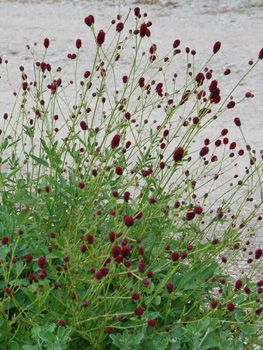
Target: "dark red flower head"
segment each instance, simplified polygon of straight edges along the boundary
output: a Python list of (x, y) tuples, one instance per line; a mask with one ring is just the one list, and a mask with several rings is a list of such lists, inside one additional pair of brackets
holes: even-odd
[(148, 326), (153, 327), (155, 327), (157, 323), (157, 321), (152, 319), (147, 321)]
[(257, 259), (261, 258), (261, 257), (263, 253), (262, 249), (257, 249), (255, 252), (255, 259)]
[(142, 38), (146, 36), (149, 37), (151, 34), (150, 30), (148, 29), (148, 25), (146, 23), (142, 23), (140, 27), (140, 35)]
[(241, 123), (240, 118), (236, 117), (235, 119), (234, 117), (234, 122), (236, 126), (240, 127), (241, 125)]
[(123, 219), (124, 222), (127, 227), (130, 227), (134, 225), (134, 221), (133, 217), (129, 215), (125, 215)]
[(119, 246), (117, 245), (113, 247), (111, 251), (113, 257), (116, 257), (120, 255), (122, 251), (122, 248)]
[(215, 43), (213, 47), (213, 53), (215, 54), (220, 50), (221, 46), (221, 43), (222, 42), (219, 41), (215, 42)]
[(50, 42), (48, 38), (45, 38), (43, 44), (46, 49), (49, 47)]
[(140, 9), (141, 8), (138, 7), (134, 8), (134, 13), (137, 18), (140, 14)]
[(119, 32), (121, 32), (124, 28), (124, 24), (122, 22), (118, 22), (120, 23), (117, 23), (116, 27), (116, 31)]
[(46, 264), (47, 260), (46, 262), (46, 257), (44, 256), (40, 256), (38, 260), (38, 264), (39, 268), (44, 268)]
[(123, 168), (119, 166), (118, 165), (115, 169), (115, 173), (120, 176), (123, 174)]
[(238, 290), (240, 290), (242, 287), (242, 281), (241, 280), (237, 280), (235, 284), (235, 288)]
[(7, 236), (3, 236), (2, 239), (2, 243), (3, 245), (7, 245), (9, 241), (9, 237)]
[(121, 136), (118, 134), (117, 134), (112, 138), (111, 145), (112, 149), (114, 149), (118, 147), (120, 142)]
[(81, 39), (77, 39), (76, 42), (76, 48), (79, 49), (81, 48), (82, 44)]
[(232, 303), (228, 303), (227, 306), (228, 311), (230, 311), (230, 312), (234, 310), (235, 309), (235, 305)]
[(137, 307), (136, 307), (134, 311), (135, 315), (139, 316), (143, 315), (143, 314), (145, 310), (143, 307), (139, 306)]
[(166, 288), (168, 292), (168, 293), (172, 293), (174, 289), (174, 285), (170, 282), (166, 284)]
[(262, 48), (259, 53), (259, 54), (258, 58), (261, 59), (263, 59), (263, 48)]
[(180, 256), (179, 253), (175, 251), (175, 253), (174, 251), (171, 255), (171, 259), (172, 261), (176, 261), (179, 260)]
[(127, 203), (129, 201), (130, 197), (130, 192), (129, 191), (125, 191), (124, 194), (124, 199)]
[(58, 326), (62, 327), (66, 327), (66, 322), (62, 319), (61, 318), (58, 322)]
[(80, 189), (84, 189), (85, 187), (85, 183), (81, 182), (80, 182), (78, 186), (79, 186)]
[(227, 107), (229, 109), (231, 109), (235, 107), (235, 101), (231, 100), (232, 101), (228, 102)]
[(90, 27), (91, 26), (93, 25), (95, 21), (93, 15), (88, 15), (90, 16), (86, 17), (84, 21), (86, 25)]
[(89, 244), (93, 244), (94, 240), (94, 237), (92, 235), (88, 235), (87, 234), (86, 239)]
[(174, 152), (173, 155), (173, 160), (176, 162), (181, 161), (183, 159), (184, 153), (184, 148), (182, 147), (177, 147)]
[(206, 146), (204, 146), (200, 151), (200, 153), (199, 153), (201, 157), (203, 157), (209, 153), (209, 148)]
[(88, 125), (85, 121), (81, 121), (80, 124), (81, 129), (85, 131), (88, 130)]
[(186, 220), (190, 221), (194, 219), (195, 217), (195, 211), (190, 210), (190, 212), (189, 210), (186, 214)]
[(218, 305), (219, 304), (217, 300), (213, 299), (210, 304), (211, 308), (216, 309)]
[(140, 294), (138, 293), (133, 293), (132, 295), (132, 299), (135, 300), (139, 300), (140, 298)]
[(81, 247), (81, 249), (80, 249), (82, 253), (85, 253), (87, 251), (87, 247), (86, 244), (82, 244)]
[(180, 44), (180, 40), (178, 39), (176, 39), (173, 44), (173, 48), (176, 49)]
[(127, 245), (123, 247), (121, 253), (123, 257), (126, 257), (130, 255), (130, 247)]
[(102, 30), (100, 30), (97, 36), (96, 41), (98, 45), (99, 46), (100, 46), (104, 43), (105, 39), (105, 32)]
[(199, 72), (196, 76), (196, 78), (195, 79), (198, 85), (198, 86), (202, 85), (205, 79), (205, 77), (203, 73), (201, 72)]

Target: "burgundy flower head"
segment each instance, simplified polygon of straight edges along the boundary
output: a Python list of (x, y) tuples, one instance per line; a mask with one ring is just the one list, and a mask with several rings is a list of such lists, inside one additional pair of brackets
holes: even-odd
[(81, 129), (85, 131), (88, 130), (88, 125), (85, 121), (81, 121), (80, 124)]
[(58, 326), (62, 327), (66, 327), (66, 322), (62, 319), (61, 318), (58, 322)]
[(130, 227), (134, 225), (134, 221), (133, 217), (129, 215), (125, 215), (123, 219), (124, 223), (127, 227)]
[(230, 312), (234, 310), (235, 309), (235, 305), (232, 303), (228, 303), (227, 306), (228, 311), (230, 311)]
[(180, 44), (180, 40), (178, 39), (176, 39), (173, 44), (173, 48), (176, 49)]
[(242, 281), (241, 280), (237, 280), (235, 283), (235, 287), (238, 291), (239, 290), (242, 288)]
[(148, 29), (148, 25), (146, 23), (142, 23), (140, 27), (140, 35), (142, 38), (146, 36), (149, 37), (151, 34), (150, 30)]
[(204, 146), (200, 151), (200, 153), (199, 153), (201, 157), (203, 157), (209, 153), (209, 148), (206, 146)]
[(96, 41), (98, 45), (99, 46), (100, 46), (104, 43), (105, 39), (105, 32), (102, 30), (100, 30), (97, 36)]
[(139, 316), (143, 315), (143, 314), (145, 310), (143, 307), (139, 306), (137, 307), (136, 307), (134, 311), (135, 315)]
[(45, 38), (43, 44), (46, 49), (49, 47), (50, 43), (49, 39), (47, 38)]
[(135, 300), (135, 301), (140, 299), (140, 294), (138, 293), (133, 293), (132, 295), (132, 299)]
[(260, 259), (263, 253), (262, 249), (257, 249), (255, 252), (255, 259)]
[(184, 153), (184, 148), (182, 147), (177, 147), (174, 152), (173, 155), (173, 160), (176, 162), (181, 161), (183, 159)]
[(9, 237), (7, 236), (3, 236), (2, 239), (2, 243), (3, 245), (7, 245), (9, 241)]
[(111, 251), (113, 257), (116, 257), (120, 255), (122, 251), (122, 248), (119, 246), (117, 245), (113, 247)]
[(157, 323), (157, 321), (153, 319), (147, 321), (148, 326), (153, 327), (155, 327)]
[(140, 9), (141, 8), (138, 7), (134, 8), (134, 13), (137, 18), (140, 14)]
[(174, 285), (170, 282), (166, 284), (166, 288), (168, 292), (168, 293), (172, 293), (174, 289)]
[(241, 126), (241, 122), (239, 118), (237, 116), (235, 119), (234, 117), (234, 122), (236, 126), (240, 127)]
[(47, 260), (46, 262), (46, 257), (44, 256), (40, 256), (38, 260), (38, 264), (39, 268), (44, 268), (46, 264)]
[(118, 134), (116, 134), (113, 138), (111, 142), (111, 146), (113, 150), (114, 149), (118, 147), (120, 142), (121, 136)]
[(76, 48), (79, 49), (81, 48), (82, 44), (82, 43), (81, 39), (77, 39), (76, 42)]
[(86, 17), (84, 21), (86, 25), (90, 27), (91, 26), (93, 25), (95, 21), (93, 15), (88, 15), (90, 16)]
[(211, 308), (216, 309), (219, 303), (217, 300), (213, 299), (210, 304)]
[(116, 27), (116, 31), (119, 32), (121, 32), (124, 28), (124, 24), (122, 22), (118, 22), (120, 23), (117, 23)]
[(219, 41), (215, 42), (215, 43), (213, 47), (213, 53), (215, 54), (220, 50), (221, 46), (221, 43), (222, 42)]

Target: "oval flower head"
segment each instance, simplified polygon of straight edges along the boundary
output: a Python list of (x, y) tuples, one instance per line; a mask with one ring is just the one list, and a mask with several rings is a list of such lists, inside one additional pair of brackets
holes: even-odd
[(105, 39), (105, 32), (102, 30), (100, 30), (97, 36), (96, 41), (98, 45), (99, 46), (100, 46), (104, 43)]

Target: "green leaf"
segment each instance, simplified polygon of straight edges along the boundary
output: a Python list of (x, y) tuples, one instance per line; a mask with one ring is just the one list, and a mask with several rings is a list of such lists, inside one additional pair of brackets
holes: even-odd
[(34, 160), (39, 164), (44, 166), (47, 167), (49, 166), (48, 162), (42, 158), (40, 158), (32, 154), (30, 154), (30, 157)]

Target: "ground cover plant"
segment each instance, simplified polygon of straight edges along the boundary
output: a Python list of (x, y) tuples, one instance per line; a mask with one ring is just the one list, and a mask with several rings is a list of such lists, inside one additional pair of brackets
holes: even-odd
[[(263, 49), (248, 64), (248, 69), (237, 82), (231, 81), (231, 70), (224, 66), (220, 72), (214, 72), (210, 65), (220, 53), (221, 43), (216, 41), (202, 67), (195, 64), (196, 50), (184, 46), (175, 38), (168, 53), (163, 56), (151, 37), (152, 23), (141, 9), (135, 8), (125, 16), (118, 15), (105, 29), (98, 29), (93, 15), (87, 16), (83, 23), (91, 33), (96, 50), (89, 68), (80, 66), (79, 59), (85, 41), (77, 39), (64, 67), (53, 66), (48, 60), (52, 42), (46, 37), (41, 48), (27, 47), (33, 59), (33, 71), (21, 65), (18, 87), (14, 95), (14, 108), (3, 115), (0, 130), (0, 349), (174, 349), (253, 349), (262, 346), (262, 249), (256, 243), (250, 247), (262, 220), (263, 183), (262, 170), (262, 154), (247, 143), (242, 126), (242, 116), (235, 113), (235, 106), (241, 103), (253, 103), (253, 93), (249, 91), (242, 97), (235, 100), (236, 91), (252, 69), (262, 70)], [(210, 138), (208, 129), (231, 110), (234, 130), (218, 129)], [(8, 73), (8, 61), (2, 56), (0, 63), (2, 78)], [(186, 61), (186, 71), (174, 73), (178, 59)], [(221, 92), (221, 81), (229, 81), (229, 91)], [(242, 275), (238, 267), (241, 262), (248, 266)], [(123, 66), (123, 60), (129, 60), (129, 65)], [(241, 141), (234, 138), (238, 131)]]

